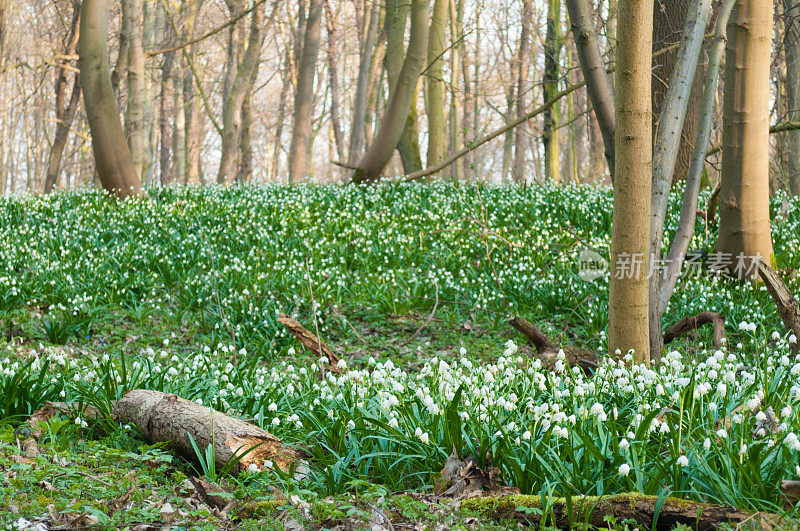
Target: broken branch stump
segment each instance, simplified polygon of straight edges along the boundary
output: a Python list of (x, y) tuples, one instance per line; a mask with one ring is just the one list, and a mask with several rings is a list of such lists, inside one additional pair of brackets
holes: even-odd
[(792, 352), (797, 353), (800, 340), (800, 309), (798, 306), (798, 302), (776, 271), (768, 264), (762, 260), (758, 260), (758, 272), (766, 287), (775, 302), (781, 318), (787, 328), (792, 331), (798, 340), (792, 347)]
[(175, 395), (149, 390), (137, 389), (130, 391), (120, 400), (114, 404), (113, 415), (117, 421), (134, 425), (147, 439), (150, 443), (167, 442), (170, 448), (191, 460), (197, 459), (189, 435), (190, 433), (201, 452), (213, 444), (216, 466), (222, 468), (234, 454), (238, 456), (252, 448), (238, 463), (238, 471), (244, 471), (251, 463), (261, 468), (267, 459), (286, 472), (303, 456), (300, 450), (284, 445), (279, 438), (254, 425)]
[(690, 331), (695, 330), (704, 325), (711, 323), (714, 329), (714, 348), (721, 348), (725, 337), (725, 318), (721, 313), (706, 311), (693, 316), (688, 316), (665, 330), (663, 339), (664, 345), (668, 344), (678, 337)]

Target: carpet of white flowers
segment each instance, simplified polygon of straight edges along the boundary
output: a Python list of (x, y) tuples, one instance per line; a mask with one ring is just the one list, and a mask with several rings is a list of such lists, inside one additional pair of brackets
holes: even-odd
[[(107, 405), (127, 389), (143, 387), (176, 393), (205, 405), (251, 418), (269, 431), (310, 451), (310, 472), (302, 479), (285, 478), (268, 463), (250, 473), (267, 481), (298, 481), (320, 493), (336, 494), (358, 480), (382, 483), (395, 490), (426, 487), (452, 450), (499, 466), (503, 482), (528, 493), (599, 495), (630, 491), (714, 501), (754, 510), (778, 507), (780, 481), (800, 477), (800, 358), (790, 354), (797, 337), (785, 335), (770, 298), (763, 288), (701, 277), (681, 281), (664, 322), (708, 309), (727, 316), (729, 343), (719, 351), (687, 341), (650, 367), (606, 359), (592, 375), (559, 362), (546, 369), (509, 340), (490, 362), (480, 361), (466, 348), (447, 360), (422, 352), (414, 369), (378, 355), (333, 374), (322, 359), (305, 363), (274, 361), (287, 353), (296, 360), (292, 341), (275, 321), (277, 312), (318, 320), (324, 335), (328, 304), (345, 308), (368, 304), (392, 314), (431, 309), (435, 300), (452, 301), (452, 310), (481, 308), (531, 319), (575, 324), (577, 342), (598, 350), (605, 347), (607, 277), (584, 283), (577, 274), (577, 255), (585, 246), (602, 252), (608, 248), (611, 198), (606, 190), (573, 187), (483, 188), (385, 185), (368, 189), (321, 187), (161, 190), (148, 201), (116, 204), (94, 192), (0, 200), (0, 313), (6, 316), (30, 307), (48, 307), (41, 319), (46, 342), (6, 346), (0, 362), (0, 401), (3, 416), (23, 415), (47, 398)], [(157, 343), (126, 357), (53, 345), (92, 334), (92, 323), (118, 307), (134, 315), (143, 307), (189, 321), (198, 328), (197, 347), (190, 353)], [(778, 265), (796, 268), (800, 217), (794, 200), (773, 224)], [(699, 222), (693, 247), (713, 247), (713, 232)], [(90, 429), (82, 418), (74, 429)]]

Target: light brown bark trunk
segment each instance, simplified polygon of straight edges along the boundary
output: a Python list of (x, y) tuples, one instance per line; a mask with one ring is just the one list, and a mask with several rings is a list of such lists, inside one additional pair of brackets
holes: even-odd
[(295, 96), (292, 135), (289, 156), (289, 178), (292, 183), (310, 177), (312, 125), (314, 106), (314, 80), (316, 73), (316, 65), (321, 33), (322, 0), (310, 0), (303, 38), (302, 50), (298, 67), (298, 75)]
[[(522, 7), (522, 15), (520, 41), (518, 51), (518, 66), (515, 108), (517, 118), (521, 117), (525, 112), (528, 88), (528, 76), (530, 64), (531, 30), (533, 19), (533, 9), (532, 0), (523, 0)], [(512, 168), (512, 179), (519, 183), (526, 182), (525, 165), (526, 140), (530, 133), (521, 127), (515, 129), (514, 150), (514, 160)], [(546, 59), (546, 67), (551, 65), (547, 58), (548, 51), (552, 51), (546, 43), (545, 49)], [(550, 116), (549, 111), (544, 114), (546, 123)], [(551, 26), (548, 17), (548, 36), (550, 36)], [(561, 0), (551, 0), (550, 7), (557, 1)], [(545, 90), (545, 102), (548, 98), (546, 89)]]
[(430, 167), (440, 163), (444, 155), (445, 138), (444, 115), (444, 62), (443, 58), (446, 36), (446, 29), (449, 16), (449, 0), (434, 0), (428, 38), (427, 67), (425, 71), (425, 100), (428, 123), (428, 140), (426, 164)]
[(127, 71), (128, 93), (125, 117), (125, 130), (135, 171), (141, 182), (146, 163), (145, 112), (146, 86), (145, 58), (143, 48), (143, 33), (144, 21), (142, 0), (124, 0), (123, 16), (128, 18), (128, 23), (124, 25), (130, 32), (127, 39), (129, 44), (128, 53)]
[(134, 168), (131, 156), (120, 121), (109, 74), (107, 40), (107, 0), (84, 0), (81, 7), (81, 16), (79, 46), (79, 66), (88, 124), (91, 132), (93, 152), (98, 176), (104, 189), (121, 198), (133, 195), (138, 196), (142, 194), (141, 182)]
[[(793, 0), (783, 0), (785, 28), (783, 40), (786, 68), (785, 89), (787, 114), (786, 121), (800, 121), (800, 4)], [(800, 194), (800, 129), (787, 132), (787, 169), (790, 192), (794, 195)]]
[[(545, 46), (544, 91), (544, 101), (549, 101), (558, 91), (558, 84), (560, 76), (559, 70), (559, 60), (561, 48), (561, 0), (549, 0), (548, 6), (547, 27)], [(560, 178), (559, 110), (560, 104), (556, 103), (544, 112), (543, 119), (542, 142), (544, 146), (544, 170), (545, 180), (549, 182), (558, 183)]]
[(417, 82), (425, 61), (428, 35), (428, 0), (411, 0), (411, 22), (409, 43), (403, 65), (399, 75), (394, 92), (391, 96), (384, 115), (373, 142), (358, 162), (358, 168), (353, 177), (354, 182), (372, 181), (378, 178), (388, 162), (403, 132)]
[[(770, 229), (769, 200), (769, 76), (772, 27), (772, 0), (738, 0), (728, 23), (724, 88), (722, 155), (722, 177), (719, 198), (720, 223), (717, 252), (730, 254), (732, 272), (738, 276), (750, 268), (750, 257), (759, 256), (768, 263), (772, 260), (772, 243)], [(736, 272), (740, 254), (744, 259), (745, 267)]]
[(653, 16), (653, 0), (630, 0), (619, 4), (618, 33), (627, 37), (618, 43), (615, 87), (616, 91), (616, 118), (614, 200), (610, 259), (611, 273), (609, 300), (609, 327), (608, 340), (610, 355), (615, 356), (618, 349), (623, 356), (631, 348), (637, 361), (649, 360), (649, 341), (648, 308), (649, 232), (652, 152), (651, 85), (651, 55)]

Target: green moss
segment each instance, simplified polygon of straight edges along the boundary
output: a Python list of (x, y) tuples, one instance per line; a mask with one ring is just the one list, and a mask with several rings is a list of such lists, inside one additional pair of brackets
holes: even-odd
[(272, 515), (279, 510), (280, 507), (285, 506), (287, 502), (285, 500), (270, 499), (266, 500), (257, 500), (246, 503), (237, 509), (236, 514), (241, 518), (254, 518), (267, 517)]

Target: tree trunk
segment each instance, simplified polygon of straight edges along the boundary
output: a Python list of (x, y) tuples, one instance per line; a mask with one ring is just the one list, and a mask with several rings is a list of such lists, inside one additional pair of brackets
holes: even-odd
[(192, 439), (202, 453), (209, 445), (214, 448), (214, 458), (217, 469), (222, 469), (234, 456), (242, 456), (235, 469), (239, 472), (247, 470), (252, 463), (261, 468), (268, 459), (284, 471), (289, 471), (301, 456), (301, 452), (285, 445), (276, 437), (254, 425), (177, 396), (157, 391), (135, 389), (127, 392), (123, 398), (113, 405), (114, 419), (135, 426), (150, 443), (164, 442), (187, 459), (197, 460)]
[(242, 124), (242, 107), (245, 99), (252, 89), (253, 84), (258, 68), (260, 53), (265, 34), (263, 10), (259, 5), (253, 12), (251, 26), (247, 46), (239, 66), (223, 109), (222, 142), (222, 149), (220, 163), (217, 178), (217, 183), (224, 183), (236, 176), (236, 155), (238, 150)]
[(388, 162), (402, 134), (405, 127), (415, 88), (424, 64), (426, 56), (428, 32), (427, 24), (428, 16), (428, 0), (411, 0), (411, 20), (409, 44), (402, 67), (397, 80), (394, 93), (390, 97), (388, 105), (373, 142), (359, 161), (353, 178), (354, 182), (372, 181), (378, 178)]
[[(517, 80), (515, 112), (517, 118), (521, 117), (525, 111), (528, 88), (528, 76), (530, 64), (531, 28), (533, 21), (533, 9), (532, 0), (522, 0), (522, 15), (520, 41), (518, 49)], [(512, 179), (516, 182), (521, 183), (526, 182), (525, 167), (525, 152), (526, 140), (530, 133), (518, 127), (515, 131), (514, 148), (514, 160), (512, 168)], [(554, 4), (561, 0), (551, 0), (550, 5), (551, 9)], [(551, 28), (549, 17), (548, 19), (548, 36)], [(548, 91), (545, 89), (545, 102), (548, 98)], [(549, 49), (546, 45), (545, 50), (546, 58)], [(546, 67), (552, 65), (546, 60)], [(545, 122), (549, 115), (545, 112)]]
[(129, 43), (127, 69), (128, 94), (125, 118), (125, 130), (127, 137), (135, 172), (141, 182), (146, 163), (145, 114), (146, 84), (145, 59), (142, 34), (144, 23), (142, 0), (124, 0), (123, 16), (128, 17), (128, 23), (123, 25), (130, 31), (127, 39)]
[[(559, 70), (559, 59), (561, 47), (561, 0), (549, 0), (547, 22), (547, 28), (545, 44), (545, 61), (543, 85), (544, 101), (548, 101), (558, 92)], [(542, 140), (544, 147), (544, 160), (545, 180), (558, 184), (560, 176), (560, 160), (558, 128), (559, 124), (559, 106), (557, 102), (543, 114)]]
[[(56, 128), (50, 151), (50, 155), (43, 188), (45, 194), (50, 193), (56, 185), (61, 171), (61, 162), (69, 133), (80, 98), (80, 76), (76, 74), (69, 100), (65, 107), (64, 102), (66, 97), (67, 77), (67, 69), (60, 66), (56, 77), (55, 90), (56, 100), (55, 104)], [(70, 56), (76, 54), (79, 36), (80, 8), (77, 4), (74, 8), (72, 23), (65, 50), (65, 55)]]
[(580, 65), (587, 87), (587, 91), (595, 117), (601, 133), (605, 150), (605, 155), (612, 181), (615, 173), (614, 153), (615, 138), (615, 104), (613, 91), (599, 48), (599, 43), (592, 18), (591, 10), (586, 0), (567, 0), (566, 3), (571, 23)]
[(269, 180), (273, 182), (278, 180), (280, 164), (280, 153), (282, 145), (282, 140), (286, 111), (286, 102), (291, 84), (291, 75), (290, 68), (291, 56), (289, 51), (287, 50), (284, 57), (284, 68), (282, 73), (283, 83), (279, 98), (277, 126), (275, 130), (272, 159), (272, 165)]
[[(464, 13), (464, 0), (449, 0), (450, 18), (450, 31), (452, 46), (450, 53), (451, 74), (450, 79), (450, 103), (448, 120), (449, 138), (448, 148), (450, 153), (456, 152), (464, 142), (463, 127), (462, 123), (464, 94), (466, 87), (458, 85), (462, 78), (461, 70), (463, 63), (461, 56), (464, 49), (463, 19)], [(459, 159), (450, 169), (450, 178), (454, 181), (461, 181), (464, 177), (464, 159)]]
[[(170, 146), (174, 145), (170, 133), (168, 109), (167, 104), (171, 82), (172, 73), (174, 61), (174, 51), (164, 54), (161, 70), (162, 72), (159, 104), (160, 108), (159, 113), (160, 145), (159, 161), (160, 179), (162, 185), (167, 185), (174, 175), (177, 165), (173, 168), (170, 167)], [(174, 115), (180, 113), (180, 109), (173, 109)], [(177, 152), (174, 157), (177, 159)]]
[(239, 145), (241, 156), (239, 167), (236, 179), (238, 183), (245, 183), (251, 181), (253, 176), (253, 154), (251, 129), (252, 123), (251, 98), (249, 90), (242, 105), (241, 112), (242, 116), (240, 121), (242, 122)]
[[(406, 26), (410, 4), (397, 0), (387, 0), (386, 5), (386, 16), (385, 21), (387, 39), (385, 59), (385, 66), (389, 88), (389, 98), (395, 92), (395, 86), (403, 64), (405, 53), (404, 43)], [(397, 146), (405, 174), (420, 170), (422, 168), (421, 155), (419, 144), (419, 128), (417, 118), (417, 86), (412, 98), (409, 111), (404, 129)]]
[(434, 0), (428, 38), (427, 67), (425, 71), (425, 95), (426, 112), (428, 120), (428, 140), (426, 164), (430, 167), (439, 163), (444, 155), (445, 138), (444, 115), (444, 62), (443, 58), (446, 36), (446, 30), (449, 12), (449, 0)]
[(331, 102), (330, 116), (337, 158), (343, 160), (346, 156), (344, 144), (344, 138), (340, 118), (340, 92), (338, 68), (336, 63), (338, 57), (337, 48), (338, 34), (336, 26), (337, 22), (331, 5), (330, 0), (325, 0), (326, 24), (328, 41), (327, 46), (327, 52), (329, 83)]
[[(680, 40), (692, 0), (661, 0), (654, 3), (654, 20), (653, 53), (673, 45), (671, 50), (654, 56), (653, 63), (652, 95), (653, 117), (653, 133), (658, 131), (662, 108), (666, 98), (667, 90), (679, 59), (679, 49), (675, 47)], [(698, 123), (698, 103), (701, 97), (704, 68), (701, 62), (698, 68), (692, 84), (687, 110), (680, 139), (676, 162), (671, 182), (685, 179), (689, 166)]]
[[(183, 178), (185, 184), (191, 183), (200, 183), (204, 180), (201, 165), (201, 155), (202, 137), (204, 133), (202, 117), (196, 111), (196, 94), (195, 81), (188, 63), (194, 63), (197, 53), (197, 44), (191, 44), (182, 64), (183, 74), (182, 84), (183, 116), (183, 126), (185, 133), (185, 141), (186, 169)], [(184, 0), (181, 5), (182, 15), (182, 41), (187, 42), (198, 26), (198, 14), (205, 0)]]
[[(711, 0), (692, 0), (688, 9), (685, 28), (658, 122), (658, 129), (655, 135), (653, 159), (653, 178), (651, 194), (650, 245), (650, 256), (657, 260), (661, 258), (663, 233), (668, 203), (668, 196), (673, 180), (673, 174), (681, 145), (681, 138), (695, 76), (707, 26), (711, 4)], [(650, 277), (650, 325), (651, 357), (655, 358), (659, 356), (663, 345), (661, 329), (661, 315), (658, 311), (662, 273), (656, 270)]]
[[(800, 4), (793, 0), (783, 0), (785, 28), (783, 39), (786, 67), (785, 89), (786, 97), (787, 121), (800, 121)], [(800, 194), (800, 129), (787, 132), (787, 151), (788, 155), (787, 166), (790, 193), (794, 195)]]
[(118, 197), (137, 196), (142, 194), (141, 182), (135, 169), (120, 120), (108, 71), (107, 26), (108, 17), (107, 0), (83, 0), (81, 8), (81, 16), (79, 46), (79, 66), (86, 113), (92, 139), (92, 145), (97, 173), (103, 188)]
[(704, 91), (701, 102), (696, 141), (689, 170), (687, 175), (679, 223), (665, 262), (665, 271), (662, 277), (660, 291), (658, 297), (658, 316), (659, 322), (665, 311), (672, 294), (683, 264), (688, 247), (694, 233), (699, 189), (705, 163), (706, 151), (709, 142), (716, 101), (719, 67), (726, 40), (726, 25), (736, 0), (725, 0), (717, 16), (713, 43), (708, 50), (708, 65), (705, 72)]
[(356, 88), (353, 104), (353, 112), (351, 124), (350, 139), (348, 153), (348, 161), (351, 165), (356, 163), (362, 155), (364, 148), (364, 126), (367, 112), (369, 76), (375, 50), (375, 46), (378, 34), (378, 23), (380, 16), (380, 2), (374, 2), (369, 19), (369, 23), (361, 52)]
[(292, 183), (309, 177), (310, 171), (312, 125), (314, 105), (314, 80), (316, 72), (316, 64), (321, 32), (322, 0), (310, 0), (303, 38), (302, 50), (298, 67), (298, 74), (295, 98), (292, 137), (290, 145), (289, 162), (289, 178)]
[[(769, 264), (772, 260), (772, 243), (770, 229), (769, 196), (769, 89), (770, 50), (772, 29), (772, 0), (739, 0), (734, 7), (727, 29), (728, 40), (725, 67), (722, 148), (722, 176), (719, 199), (720, 218), (717, 251), (730, 257), (733, 272), (741, 278), (745, 272), (753, 273), (749, 257), (759, 256)], [(743, 261), (743, 267), (736, 269), (734, 262)]]
[(652, 151), (651, 86), (651, 55), (653, 16), (653, 0), (629, 0), (619, 4), (618, 33), (627, 37), (618, 43), (615, 87), (616, 91), (616, 113), (614, 201), (610, 258), (611, 270), (609, 297), (609, 352), (614, 357), (618, 349), (623, 356), (630, 348), (634, 351), (634, 359), (640, 362), (649, 359), (649, 338), (648, 315), (649, 226), (650, 210)]

